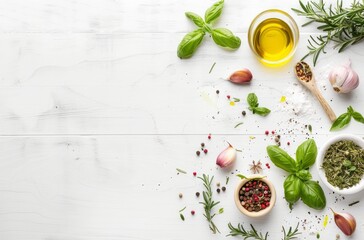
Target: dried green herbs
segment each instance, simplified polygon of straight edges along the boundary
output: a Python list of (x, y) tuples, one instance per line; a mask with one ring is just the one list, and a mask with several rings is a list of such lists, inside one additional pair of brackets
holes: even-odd
[(323, 162), (322, 167), (324, 169), (328, 182), (332, 185), (340, 188), (341, 189), (345, 188), (349, 188), (359, 183), (363, 176), (364, 172), (364, 149), (363, 149), (352, 141), (350, 140), (342, 140), (330, 146), (326, 152)]

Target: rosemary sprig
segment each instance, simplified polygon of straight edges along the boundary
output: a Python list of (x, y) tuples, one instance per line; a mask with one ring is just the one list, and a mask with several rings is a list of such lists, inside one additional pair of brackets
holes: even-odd
[(217, 202), (213, 201), (212, 196), (212, 188), (211, 190), (212, 182), (214, 177), (212, 175), (211, 179), (208, 175), (203, 174), (203, 176), (198, 178), (202, 180), (206, 191), (203, 191), (203, 202), (199, 202), (204, 206), (204, 209), (205, 213), (203, 214), (209, 223), (209, 227), (211, 231), (215, 234), (220, 232), (219, 230), (213, 221), (213, 219), (216, 215), (216, 213), (212, 213), (212, 209), (221, 202)]
[(316, 28), (327, 33), (315, 38), (311, 36), (308, 42), (309, 53), (303, 57), (303, 59), (310, 55), (313, 55), (313, 60), (315, 66), (316, 64), (320, 53), (326, 53), (325, 48), (330, 41), (335, 42), (335, 48), (338, 48), (338, 52), (341, 52), (351, 45), (358, 43), (364, 39), (364, 1), (354, 0), (349, 8), (343, 8), (343, 0), (338, 0), (336, 6), (331, 5), (325, 6), (324, 0), (314, 1), (309, 1), (305, 4), (300, 0), (301, 9), (293, 9), (298, 15), (308, 17), (309, 21), (302, 26), (305, 26), (315, 22), (320, 25)]
[(291, 226), (288, 231), (287, 233), (285, 229), (282, 225), (282, 231), (283, 229), (284, 236), (283, 240), (288, 240), (297, 239), (297, 235), (301, 234), (302, 233), (298, 232), (299, 223), (298, 223), (294, 231)]
[(247, 239), (252, 238), (258, 240), (267, 240), (268, 238), (268, 231), (263, 237), (263, 235), (260, 231), (259, 234), (252, 224), (250, 224), (251, 228), (251, 230), (247, 230), (243, 227), (244, 226), (240, 224), (239, 223), (237, 227), (235, 227), (230, 223), (229, 222), (228, 226), (230, 230), (230, 234), (226, 235), (229, 236), (239, 236), (244, 237), (244, 240)]
[[(229, 222), (228, 226), (230, 230), (230, 234), (226, 236), (239, 236), (244, 237), (244, 240), (247, 239), (252, 238), (256, 240), (268, 240), (268, 232), (266, 232), (264, 236), (263, 233), (257, 231), (252, 224), (250, 224), (251, 228), (251, 230), (247, 230), (240, 224), (239, 223), (237, 227), (235, 227), (230, 223)], [(297, 235), (301, 234), (298, 230), (299, 222), (294, 230), (290, 227), (287, 233), (283, 225), (282, 228), (283, 232), (284, 236), (283, 236), (282, 240), (290, 240), (297, 239)]]

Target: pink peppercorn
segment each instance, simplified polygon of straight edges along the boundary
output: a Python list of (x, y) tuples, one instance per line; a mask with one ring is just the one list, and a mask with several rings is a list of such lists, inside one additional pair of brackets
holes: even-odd
[(195, 172), (193, 172), (193, 176), (196, 176), (198, 174)]
[(267, 129), (265, 132), (265, 135), (269, 135), (269, 131)]
[(208, 137), (208, 139), (211, 139), (211, 134), (209, 134)]
[(230, 99), (231, 98), (230, 95), (227, 95), (227, 99)]
[(274, 129), (273, 131), (270, 132), (274, 135), (275, 133)]
[(288, 147), (290, 144), (290, 142), (287, 142)]
[(191, 212), (192, 215), (195, 215), (195, 211), (193, 209)]

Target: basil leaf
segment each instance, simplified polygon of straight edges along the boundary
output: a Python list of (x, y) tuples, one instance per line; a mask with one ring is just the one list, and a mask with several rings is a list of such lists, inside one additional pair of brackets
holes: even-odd
[(330, 130), (331, 131), (335, 131), (340, 129), (344, 127), (349, 124), (351, 119), (351, 115), (349, 113), (345, 113), (341, 115), (334, 121)]
[(295, 174), (299, 179), (301, 179), (303, 181), (311, 180), (312, 178), (312, 176), (308, 170), (301, 170), (299, 171)]
[(248, 109), (253, 110), (253, 108), (258, 107), (259, 103), (258, 105), (258, 99), (255, 93), (249, 93), (247, 97), (247, 101), (249, 105), (251, 108)]
[(296, 158), (300, 169), (306, 169), (313, 165), (315, 162), (317, 155), (317, 147), (315, 141), (312, 139), (308, 139), (310, 140), (307, 140), (300, 145), (298, 147), (296, 151)]
[(295, 173), (297, 170), (297, 168), (295, 160), (291, 157), (283, 150), (277, 146), (272, 145), (267, 147), (267, 151), (268, 155), (274, 164), (278, 167), (286, 171), (291, 173)]
[(261, 116), (266, 116), (271, 112), (268, 108), (262, 107), (256, 107), (252, 109), (254, 115), (254, 113), (255, 113)]
[(356, 112), (352, 113), (352, 116), (355, 120), (359, 122), (364, 123), (364, 117), (359, 112)]
[(293, 174), (292, 174), (288, 176), (284, 182), (284, 190), (285, 198), (288, 203), (290, 203), (290, 206), (295, 203), (300, 199), (301, 195), (301, 191), (302, 181), (297, 177)]
[(231, 31), (225, 28), (218, 28), (212, 30), (211, 35), (215, 43), (220, 46), (232, 49), (236, 49), (240, 47), (241, 43), (241, 41), (239, 37), (235, 36), (234, 35)]
[(185, 14), (187, 18), (188, 18), (194, 22), (196, 26), (200, 27), (201, 29), (204, 25), (205, 24), (203, 19), (198, 15), (192, 12), (186, 12)]
[(304, 203), (308, 206), (315, 209), (320, 210), (326, 207), (326, 200), (325, 195), (321, 187), (317, 182), (311, 180), (309, 181), (303, 182), (301, 190), (301, 198)]
[(205, 34), (205, 32), (203, 30), (199, 29), (197, 29), (185, 35), (178, 47), (177, 52), (178, 57), (182, 58), (180, 59), (187, 58), (188, 58), (192, 56), (202, 41)]
[(222, 12), (224, 4), (224, 0), (220, 0), (212, 5), (211, 7), (206, 10), (205, 15), (205, 22), (208, 23), (208, 24), (213, 22), (213, 21), (218, 19)]

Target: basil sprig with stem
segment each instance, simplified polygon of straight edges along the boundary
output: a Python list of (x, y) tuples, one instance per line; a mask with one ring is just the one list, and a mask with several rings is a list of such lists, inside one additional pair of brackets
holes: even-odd
[(324, 192), (318, 182), (311, 180), (312, 176), (308, 170), (315, 162), (317, 155), (317, 147), (315, 142), (312, 138), (299, 145), (296, 151), (296, 160), (289, 156), (284, 150), (277, 146), (273, 145), (267, 147), (267, 152), (269, 157), (276, 166), (291, 174), (284, 180), (284, 192), (286, 201), (289, 203), (290, 208), (301, 198), (306, 205), (312, 208), (319, 210), (323, 209), (326, 205), (326, 200)]
[(249, 110), (250, 110), (254, 113), (252, 114), (257, 114), (262, 116), (266, 116), (272, 111), (267, 108), (263, 107), (259, 107), (258, 98), (255, 93), (249, 93), (247, 97), (247, 101), (249, 105)]
[(350, 106), (347, 108), (347, 112), (340, 115), (334, 122), (331, 127), (330, 131), (336, 131), (341, 129), (345, 127), (350, 123), (352, 118), (357, 121), (364, 124), (364, 117), (360, 113), (355, 111), (352, 106)]
[(192, 12), (185, 12), (186, 17), (192, 21), (192, 22), (199, 28), (195, 30), (186, 34), (180, 43), (177, 50), (177, 55), (182, 59), (189, 58), (193, 55), (200, 45), (206, 33), (209, 33), (216, 44), (222, 47), (234, 50), (239, 48), (241, 44), (240, 38), (236, 36), (229, 30), (225, 28), (213, 28), (212, 25), (220, 16), (222, 12), (224, 4), (224, 0), (220, 0), (207, 9), (205, 13), (205, 20), (197, 14)]

